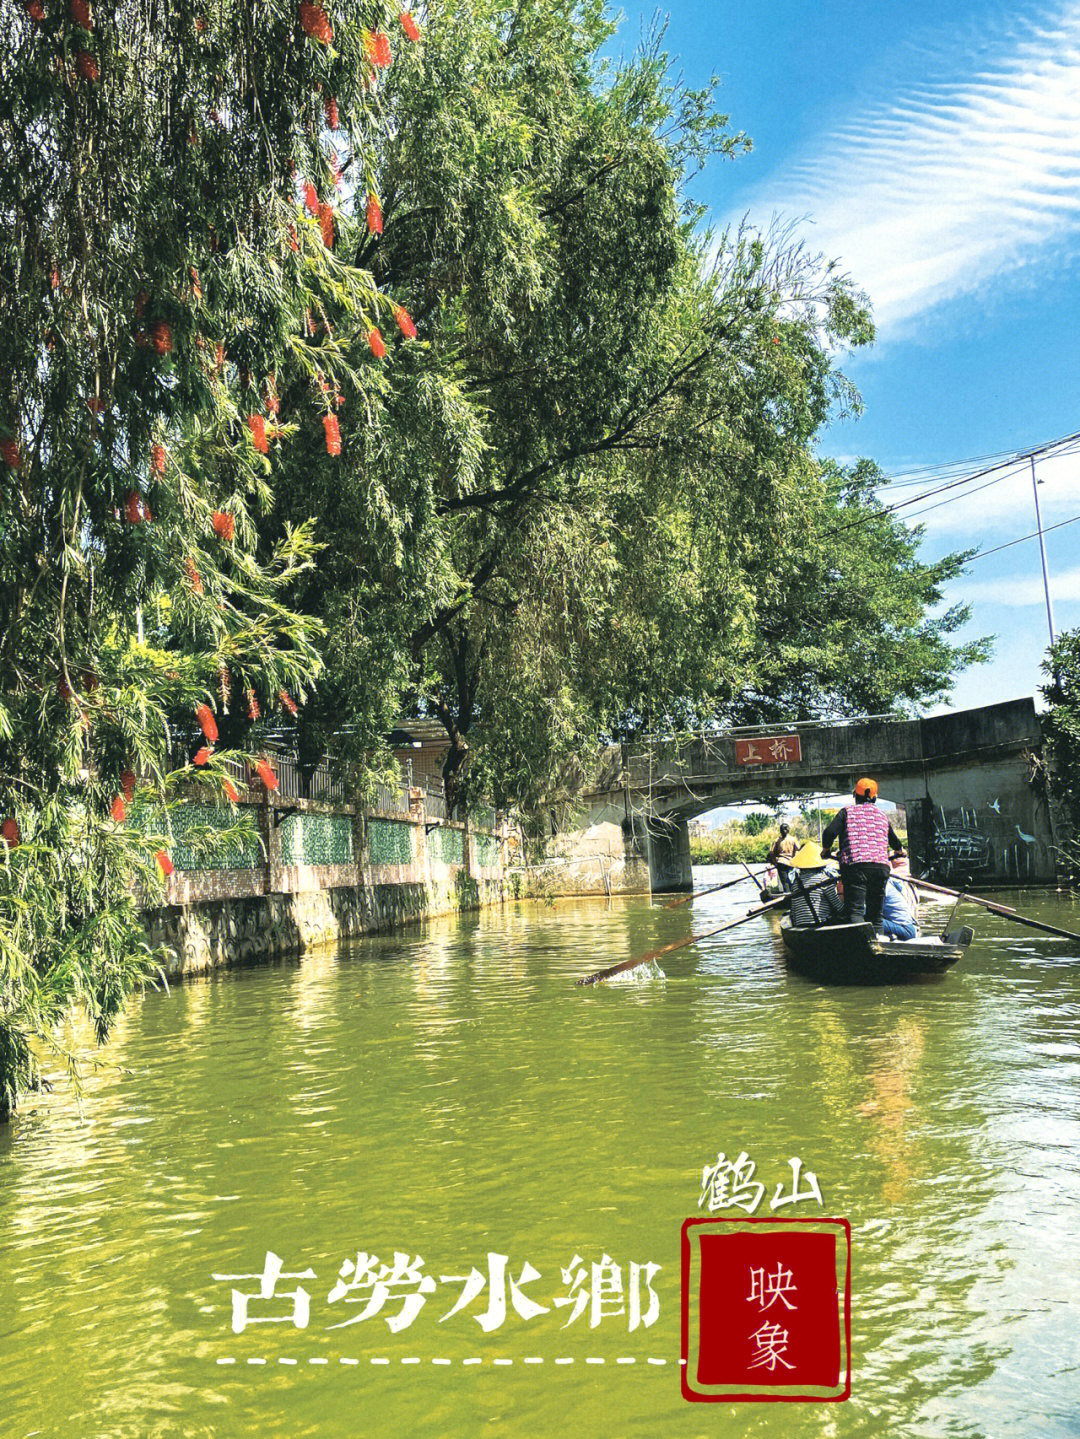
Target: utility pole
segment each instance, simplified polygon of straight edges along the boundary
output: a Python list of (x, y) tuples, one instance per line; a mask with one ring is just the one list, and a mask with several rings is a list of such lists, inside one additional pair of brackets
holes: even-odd
[(1033, 487), (1034, 505), (1040, 550), (1049, 635), (1051, 646), (1055, 641), (1055, 631), (1053, 611), (1048, 576), (1048, 566), (1041, 517), (1034, 454), (1030, 458)]

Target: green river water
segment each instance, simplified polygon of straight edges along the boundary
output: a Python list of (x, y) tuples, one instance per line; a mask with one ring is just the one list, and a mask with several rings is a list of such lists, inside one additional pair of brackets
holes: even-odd
[[(0, 1435), (117, 1439), (343, 1436), (819, 1436), (1078, 1436), (1080, 1427), (1080, 957), (1072, 947), (981, 914), (969, 955), (942, 980), (889, 990), (825, 990), (786, 972), (776, 926), (766, 917), (665, 958), (666, 982), (578, 989), (574, 977), (735, 916), (753, 900), (748, 885), (669, 911), (641, 900), (514, 904), (282, 963), (233, 971), (134, 1001), (78, 1106), (63, 1092), (36, 1099), (0, 1135)], [(824, 1200), (787, 1211), (847, 1216), (853, 1233), (852, 1399), (840, 1404), (688, 1404), (679, 1393), (680, 1224), (697, 1209), (703, 1164), (745, 1149), (771, 1193), (795, 1155), (817, 1174)], [(481, 1329), (488, 1293), (445, 1320), (463, 1285), (438, 1282), (411, 1324), (394, 1334), (386, 1324), (402, 1299), (351, 1325), (364, 1305), (329, 1298), (344, 1260), (421, 1256), (426, 1276), (488, 1275), (487, 1253), (507, 1254), (513, 1280), (527, 1262), (540, 1274), (520, 1291), (550, 1311)], [(586, 1268), (606, 1254), (618, 1265), (655, 1263), (659, 1317), (631, 1332), (627, 1313), (572, 1319), (561, 1269)], [(279, 1320), (231, 1329), (231, 1288), (258, 1294), (259, 1278), (218, 1282), (215, 1273), (260, 1275), (268, 1250), (315, 1278), (278, 1280), (276, 1295), (248, 1311)], [(1060, 896), (1014, 891), (998, 897), (1056, 923), (1080, 929), (1080, 906)], [(308, 1325), (296, 1328), (291, 1291), (310, 1293)], [(727, 872), (699, 868), (699, 887)]]

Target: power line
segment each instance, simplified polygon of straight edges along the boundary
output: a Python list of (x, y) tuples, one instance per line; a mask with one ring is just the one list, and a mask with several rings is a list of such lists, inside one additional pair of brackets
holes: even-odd
[[(1004, 543), (986, 551), (981, 551), (972, 557), (967, 563), (972, 563), (1024, 542), (1038, 538), (1041, 531), (1038, 530)], [(1043, 526), (1041, 533), (1045, 534), (1080, 521), (1079, 515), (1050, 526)]]
[[(1080, 431), (1022, 452), (1013, 452), (1011, 458), (932, 488), (920, 494), (859, 516), (843, 525), (833, 527), (825, 532), (827, 536), (861, 527), (875, 520), (917, 503), (968, 484), (977, 479), (1004, 468), (1007, 473), (998, 478), (1003, 479), (1021, 463), (1026, 463), (1034, 457), (1066, 446), (1075, 447), (1080, 440)], [(965, 494), (955, 498), (966, 498)]]

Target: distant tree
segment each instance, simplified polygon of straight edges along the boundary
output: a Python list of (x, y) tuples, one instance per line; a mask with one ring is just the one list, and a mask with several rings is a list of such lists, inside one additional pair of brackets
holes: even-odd
[(1049, 740), (1052, 759), (1052, 779), (1041, 768), (1033, 773), (1033, 780), (1045, 786), (1053, 784), (1060, 814), (1066, 825), (1066, 833), (1059, 850), (1061, 865), (1073, 887), (1080, 886), (1080, 844), (1072, 837), (1080, 832), (1080, 627), (1063, 633), (1048, 650), (1042, 667), (1049, 681), (1040, 688), (1049, 708), (1042, 720)]
[(756, 811), (746, 814), (741, 821), (741, 827), (748, 836), (755, 836), (776, 824), (775, 817), (768, 811)]

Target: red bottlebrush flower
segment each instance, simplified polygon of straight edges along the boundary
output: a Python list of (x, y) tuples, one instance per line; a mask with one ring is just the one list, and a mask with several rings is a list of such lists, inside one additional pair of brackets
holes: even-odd
[(329, 19), (321, 5), (310, 3), (301, 0), (299, 7), (299, 20), (302, 28), (306, 34), (325, 44), (331, 43), (333, 34)]
[(369, 231), (374, 234), (381, 235), (384, 227), (381, 207), (378, 199), (374, 192), (369, 192), (367, 199), (366, 217)]
[(276, 791), (278, 787), (278, 779), (269, 761), (263, 756), (257, 760), (254, 767), (259, 777), (267, 790), (271, 792)]
[(327, 248), (332, 249), (335, 242), (335, 224), (333, 208), (327, 203), (323, 202), (318, 206), (318, 219), (324, 244)]
[(317, 191), (313, 182), (309, 180), (304, 183), (303, 192), (305, 205), (309, 213), (314, 216), (318, 212), (319, 204)]
[(259, 702), (254, 688), (249, 688), (246, 693), (246, 710), (249, 721), (254, 722), (258, 720), (261, 712)]
[(45, 12), (40, 0), (29, 0), (25, 7), (28, 15), (36, 21), (41, 22), (45, 20)]
[(327, 452), (332, 456), (340, 455), (342, 446), (338, 418), (333, 414), (326, 414), (323, 419)]
[(85, 31), (93, 31), (93, 23), (87, 0), (70, 0), (69, 11), (72, 20)]
[(14, 439), (8, 438), (0, 440), (0, 456), (11, 469), (19, 469), (22, 464), (22, 459), (18, 444)]
[(150, 339), (157, 354), (163, 356), (172, 352), (173, 348), (173, 339), (170, 325), (165, 320), (158, 320), (150, 329)]
[(339, 112), (338, 103), (335, 97), (331, 96), (326, 99), (324, 103), (324, 110), (328, 127), (333, 131), (339, 130)]
[(160, 443), (156, 443), (152, 446), (151, 455), (151, 466), (154, 473), (159, 475), (164, 473), (166, 466), (167, 453), (165, 447)]
[(310, 336), (314, 336), (317, 331), (316, 325), (309, 308), (305, 313), (305, 320), (307, 331)]
[(226, 354), (224, 346), (220, 342), (215, 345), (215, 370), (219, 372), (225, 363)]
[(266, 403), (269, 414), (276, 416), (279, 412), (280, 408), (280, 400), (276, 386), (276, 375), (272, 373), (267, 377), (266, 386)]
[(126, 806), (125, 801), (122, 795), (117, 795), (113, 800), (111, 805), (110, 812), (111, 817), (116, 823), (120, 823), (124, 822), (126, 815)]
[(10, 848), (17, 847), (21, 841), (21, 834), (17, 820), (11, 817), (6, 817), (0, 825), (0, 839), (4, 840)]
[(98, 396), (92, 396), (87, 399), (87, 408), (93, 413), (100, 413), (104, 411), (105, 405), (103, 399)]
[(190, 274), (192, 285), (192, 292), (196, 301), (201, 301), (202, 297), (202, 291), (198, 271), (196, 267), (192, 266), (190, 270)]
[(340, 189), (342, 184), (342, 173), (339, 159), (336, 152), (332, 151), (328, 157), (334, 185), (336, 189)]
[(218, 739), (218, 730), (213, 712), (204, 701), (196, 707), (196, 718), (203, 735), (210, 744), (216, 743)]
[(196, 766), (205, 766), (208, 762), (211, 756), (211, 749), (204, 745), (199, 748), (195, 754), (193, 761)]
[(298, 713), (298, 706), (286, 690), (283, 689), (279, 691), (279, 698), (283, 706), (295, 717)]
[(226, 795), (232, 803), (238, 803), (240, 796), (234, 784), (227, 777), (223, 781), (223, 788)]
[(300, 247), (296, 229), (294, 225), (290, 222), (287, 227), (291, 251), (298, 252)]
[(394, 306), (394, 317), (401, 333), (410, 339), (416, 339), (418, 331), (415, 324), (408, 312), (402, 306)]
[(164, 878), (168, 878), (174, 871), (174, 865), (166, 851), (162, 850), (157, 850), (155, 857), (158, 865)]
[(144, 498), (138, 491), (133, 490), (128, 492), (125, 501), (125, 518), (129, 524), (136, 525), (150, 519), (150, 514)]
[(121, 772), (120, 779), (121, 786), (125, 800), (130, 804), (133, 800), (136, 783), (136, 774), (129, 768)]
[(420, 32), (415, 20), (410, 12), (404, 11), (399, 16), (399, 21), (405, 34), (409, 40), (415, 43), (420, 39)]
[(76, 57), (76, 69), (80, 77), (90, 82), (96, 82), (99, 78), (99, 68), (95, 57), (90, 53), (84, 50), (78, 50)]
[(368, 340), (369, 346), (373, 354), (378, 358), (384, 357), (386, 353), (386, 347), (381, 333), (378, 328), (373, 328), (368, 335)]
[(268, 454), (269, 447), (266, 435), (266, 425), (264, 417), (260, 415), (250, 415), (247, 421), (255, 447), (262, 454)]
[(202, 581), (193, 559), (190, 556), (185, 559), (185, 567), (193, 593), (198, 595), (202, 595), (204, 591)]
[(229, 542), (233, 540), (235, 533), (235, 522), (234, 517), (226, 512), (214, 511), (212, 518), (213, 529), (219, 537)]
[(378, 68), (389, 66), (392, 58), (388, 35), (381, 31), (377, 31), (365, 37), (365, 47), (372, 65)]
[(61, 284), (61, 274), (58, 267), (53, 266), (50, 276), (50, 283), (53, 290), (59, 289)]
[(773, 344), (778, 344), (782, 342), (779, 336), (773, 336)]
[(200, 15), (195, 18), (194, 27), (197, 33), (203, 33), (206, 29), (207, 23), (205, 17)]

